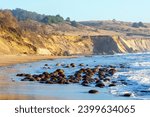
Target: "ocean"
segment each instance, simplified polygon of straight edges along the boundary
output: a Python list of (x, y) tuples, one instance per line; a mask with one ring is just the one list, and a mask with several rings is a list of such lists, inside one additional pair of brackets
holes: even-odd
[[(1, 78), (0, 89), (0, 95), (5, 94), (16, 94), (37, 97), (36, 99), (41, 96), (46, 97), (46, 99), (49, 99), (49, 97), (54, 97), (55, 99), (74, 100), (149, 100), (150, 98), (150, 53), (131, 53), (130, 54), (126, 54), (104, 55), (82, 56), (81, 56), (77, 58), (59, 59), (51, 60), (46, 60), (30, 63), (18, 64), (10, 66), (4, 67), (0, 67), (0, 75), (6, 78), (6, 76), (8, 80), (5, 79), (5, 80)], [(112, 87), (108, 87), (106, 81), (106, 87), (102, 88), (95, 87), (95, 85), (91, 83), (90, 86), (86, 87), (81, 85), (80, 83), (76, 84), (42, 84), (38, 82), (21, 81), (22, 77), (17, 77), (16, 74), (21, 73), (36, 74), (40, 74), (44, 72), (53, 72), (57, 69), (64, 69), (65, 73), (67, 76), (72, 75), (78, 70), (82, 68), (93, 68), (98, 65), (101, 65), (102, 67), (109, 66), (115, 66), (117, 70), (117, 71), (111, 78), (112, 81), (116, 81), (117, 85)], [(66, 68), (65, 67), (61, 65), (65, 65), (69, 64), (71, 63), (75, 63), (76, 67)], [(92, 89), (94, 89), (99, 91), (99, 93), (95, 94), (89, 94), (88, 91)], [(121, 95), (125, 93), (129, 93), (133, 94), (129, 97), (125, 97)], [(56, 66), (57, 63), (62, 64), (60, 65), (61, 66)], [(80, 63), (84, 64), (84, 66), (79, 66)], [(120, 69), (120, 65), (125, 66), (121, 68)], [(9, 82), (7, 85), (3, 82)], [(45, 66), (46, 63), (49, 66)]]

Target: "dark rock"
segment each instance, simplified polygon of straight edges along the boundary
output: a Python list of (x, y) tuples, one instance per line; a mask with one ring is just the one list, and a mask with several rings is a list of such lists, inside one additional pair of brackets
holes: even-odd
[(97, 83), (100, 81), (99, 78), (94, 78), (96, 84)]
[(66, 65), (65, 68), (70, 68), (70, 65)]
[(56, 83), (61, 84), (65, 84), (66, 80), (65, 79), (61, 79)]
[(120, 83), (124, 84), (122, 85), (128, 85), (128, 83), (124, 81)]
[(38, 83), (42, 83), (43, 84), (47, 82), (45, 81), (41, 81)]
[(105, 82), (109, 82), (111, 80), (108, 78), (106, 78), (102, 80)]
[(89, 81), (86, 80), (82, 82), (81, 85), (84, 86), (89, 86)]
[(105, 87), (105, 84), (101, 82), (99, 82), (94, 86), (101, 88)]
[(57, 63), (56, 66), (61, 66), (61, 64), (59, 63)]
[(82, 83), (82, 86), (89, 86), (89, 84), (87, 83)]
[(125, 93), (121, 96), (128, 97), (129, 97), (133, 94), (129, 93)]
[(125, 65), (124, 64), (120, 64), (120, 68), (125, 68)]
[(73, 83), (79, 83), (79, 80), (75, 79), (74, 81), (73, 79)]
[(141, 90), (140, 92), (146, 93), (150, 93), (150, 90)]
[(43, 72), (44, 75), (49, 75), (49, 73), (47, 72)]
[(126, 80), (122, 79), (118, 81), (124, 82)]
[(53, 84), (53, 82), (51, 81), (47, 81), (44, 83), (49, 84)]
[(90, 91), (87, 93), (95, 94), (99, 92), (96, 90), (88, 90)]
[(21, 79), (21, 81), (30, 81), (30, 79), (28, 78), (23, 78), (25, 79)]
[(105, 76), (105, 72), (103, 71), (99, 71), (98, 73), (99, 77)]
[(110, 65), (108, 66), (111, 68), (116, 68), (116, 66)]
[(114, 84), (118, 82), (116, 81), (110, 81)]
[(15, 75), (17, 76), (21, 76), (21, 77), (26, 75), (23, 73), (20, 74)]
[(37, 77), (41, 77), (39, 78), (44, 79), (45, 77), (45, 75), (43, 74), (41, 74)]
[(32, 75), (30, 74), (25, 74), (26, 77), (32, 77)]
[(94, 67), (99, 68), (102, 67), (100, 66), (102, 65), (98, 65)]
[(80, 64), (78, 65), (80, 66), (84, 66), (84, 64), (82, 63)]
[(39, 77), (35, 77), (36, 81), (41, 81), (41, 78)]
[(70, 64), (71, 67), (75, 67), (75, 64), (73, 63)]
[(66, 80), (64, 84), (70, 84), (69, 80)]
[(109, 83), (109, 87), (112, 87), (117, 85), (115, 83), (111, 83), (110, 85)]
[(114, 75), (116, 73), (116, 69), (112, 69), (114, 68), (111, 69), (108, 71), (110, 75)]
[(30, 78), (29, 81), (36, 81), (36, 79), (32, 78)]
[(46, 66), (48, 66), (48, 64), (43, 65)]

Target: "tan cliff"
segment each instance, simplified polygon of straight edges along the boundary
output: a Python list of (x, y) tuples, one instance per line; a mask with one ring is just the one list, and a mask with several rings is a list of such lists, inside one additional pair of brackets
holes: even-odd
[(93, 41), (93, 49), (94, 47), (93, 52), (95, 54), (108, 54), (121, 53), (125, 53), (142, 52), (149, 52), (150, 50), (150, 39), (146, 38), (141, 39), (137, 38), (139, 39), (132, 38), (134, 39), (131, 38), (129, 39), (125, 37), (124, 38), (120, 36), (91, 36), (91, 38)]
[(43, 54), (48, 55), (46, 54), (53, 55), (78, 55), (97, 54), (107, 54), (122, 53), (141, 52), (145, 52), (150, 51), (150, 39), (126, 39), (119, 36), (78, 36), (52, 35), (48, 37), (42, 37), (39, 35), (34, 35), (34, 36), (33, 40), (30, 36), (30, 38), (19, 37), (21, 38), (14, 37), (14, 35), (4, 32), (0, 32), (0, 54)]

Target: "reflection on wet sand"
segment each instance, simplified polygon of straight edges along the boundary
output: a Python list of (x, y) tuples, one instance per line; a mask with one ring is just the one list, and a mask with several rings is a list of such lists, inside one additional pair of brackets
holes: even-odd
[[(55, 99), (50, 97), (46, 97), (44, 96), (45, 97), (39, 96), (34, 96), (33, 94), (33, 96), (18, 94), (0, 94), (0, 100), (52, 100)], [(38, 97), (38, 98), (37, 99), (37, 97)]]
[[(19, 70), (14, 69), (14, 67), (10, 66), (9, 67), (1, 68), (0, 69), (0, 100), (49, 100), (56, 99), (56, 98), (49, 96), (44, 96), (46, 95), (42, 96), (37, 94), (32, 93), (32, 92), (36, 92), (36, 87), (31, 87), (26, 85), (26, 83), (18, 82), (15, 81), (17, 80), (13, 78), (13, 73), (15, 76), (15, 73)], [(32, 88), (32, 91), (31, 90)], [(28, 93), (29, 92), (31, 93)]]

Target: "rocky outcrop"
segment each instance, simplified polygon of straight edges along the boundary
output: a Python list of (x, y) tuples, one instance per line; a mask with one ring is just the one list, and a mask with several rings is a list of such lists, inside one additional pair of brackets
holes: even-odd
[(96, 54), (109, 54), (120, 53), (121, 52), (118, 46), (117, 45), (117, 44), (113, 39), (111, 36), (91, 36), (91, 37), (93, 44), (93, 53)]
[(109, 54), (120, 53), (124, 53), (141, 52), (149, 52), (150, 50), (150, 39), (146, 38), (140, 39), (139, 38), (137, 39), (133, 38), (135, 39), (130, 38), (132, 39), (123, 38), (119, 36), (91, 36), (91, 37), (93, 44), (93, 49), (94, 47), (93, 52), (95, 54)]

